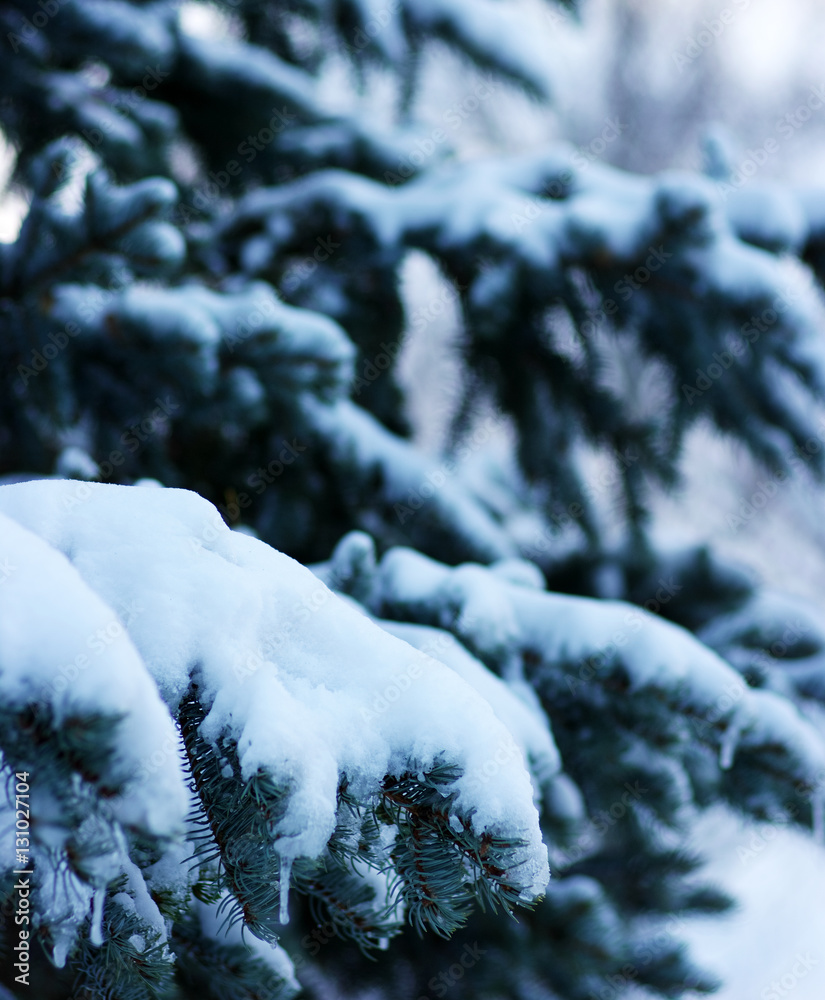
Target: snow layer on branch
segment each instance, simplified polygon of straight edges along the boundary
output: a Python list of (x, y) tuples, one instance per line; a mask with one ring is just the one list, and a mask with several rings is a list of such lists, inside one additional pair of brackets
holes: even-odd
[(69, 29), (62, 44), (69, 44), (88, 54), (88, 47), (93, 46), (98, 54), (112, 61), (121, 72), (141, 74), (158, 63), (168, 66), (174, 57), (174, 37), (168, 22), (151, 11), (120, 0), (88, 0), (81, 4), (70, 4), (65, 11)]
[[(264, 273), (280, 255), (286, 259), (302, 234), (324, 228), (374, 241), (388, 259), (400, 259), (407, 248), (432, 255), (455, 282), (467, 282), (461, 299), (467, 331), (479, 356), (491, 354), (499, 366), (506, 331), (522, 329), (541, 357), (546, 347), (537, 331), (555, 322), (550, 314), (562, 301), (581, 338), (593, 345), (594, 357), (611, 357), (594, 332), (605, 317), (615, 314), (617, 327), (637, 330), (640, 358), (665, 364), (662, 373), (672, 390), (662, 430), (650, 426), (664, 453), (700, 413), (707, 412), (719, 426), (735, 431), (759, 458), (781, 468), (789, 464), (788, 452), (811, 436), (810, 394), (825, 388), (825, 350), (819, 335), (821, 304), (813, 283), (800, 281), (787, 259), (744, 240), (733, 229), (722, 194), (709, 178), (676, 171), (643, 178), (594, 162), (582, 162), (581, 152), (562, 145), (511, 158), (448, 164), (410, 182), (388, 186), (331, 169), (273, 189), (261, 189), (238, 201), (236, 218), (226, 222), (221, 233), (230, 246), (235, 242), (250, 274)], [(563, 478), (550, 448), (541, 444), (534, 423), (510, 403), (524, 440), (523, 461), (558, 484)], [(726, 382), (698, 392), (697, 376), (718, 352), (732, 352)], [(569, 443), (585, 421), (593, 433), (593, 408), (579, 421), (578, 387), (571, 395), (574, 418), (550, 430)], [(540, 366), (535, 389), (566, 400), (568, 387)], [(512, 376), (530, 381), (534, 373), (521, 370), (518, 352), (511, 354)], [(581, 387), (603, 391), (583, 364)], [(597, 419), (607, 439), (618, 434), (614, 420)], [(631, 406), (626, 385), (608, 389)], [(807, 246), (806, 254), (825, 260), (819, 243)], [(797, 406), (792, 387), (803, 388), (804, 406)], [(762, 388), (753, 404), (754, 373)]]
[(266, 107), (272, 113), (271, 102), (286, 101), (290, 112), (297, 111), (306, 120), (316, 120), (319, 114), (314, 101), (315, 84), (312, 78), (301, 70), (287, 64), (262, 47), (225, 38), (218, 41), (182, 35), (180, 41), (180, 56), (185, 76), (203, 91), (225, 98), (228, 86), (261, 108)]
[[(325, 315), (283, 304), (265, 282), (252, 282), (231, 292), (220, 293), (194, 285), (168, 289), (136, 284), (121, 293), (105, 298), (95, 285), (66, 284), (55, 287), (50, 316), (59, 323), (78, 322), (84, 342), (111, 340), (113, 330), (146, 348), (162, 350), (165, 362), (179, 373), (183, 369), (193, 377), (203, 392), (215, 390), (221, 352), (254, 367), (270, 394), (306, 388), (335, 395), (343, 392), (352, 374), (354, 348), (341, 328)], [(236, 386), (254, 392), (255, 386)]]
[[(525, 264), (540, 270), (547, 282), (556, 264), (592, 266), (637, 266), (661, 243), (670, 263), (686, 259), (691, 266), (683, 272), (668, 264), (670, 282), (685, 283), (684, 295), (694, 296), (698, 274), (703, 294), (723, 300), (727, 308), (765, 308), (783, 291), (781, 271), (775, 256), (738, 238), (731, 227), (723, 198), (709, 178), (675, 171), (644, 179), (596, 162), (577, 167), (576, 150), (561, 143), (539, 152), (441, 167), (414, 181), (391, 188), (330, 169), (289, 185), (256, 191), (241, 200), (227, 231), (242, 230), (256, 219), (269, 226), (268, 237), (274, 244), (289, 239), (289, 218), (300, 228), (302, 216), (313, 216), (324, 205), (340, 228), (345, 228), (348, 216), (368, 224), (379, 243), (388, 248), (403, 245), (446, 254), (486, 238), (488, 251), (498, 247)], [(812, 296), (802, 295), (783, 319), (791, 327), (812, 313)]]
[[(439, 564), (409, 549), (390, 550), (378, 567), (376, 589), (382, 614), (431, 620), (445, 627), (453, 622), (460, 637), (478, 654), (502, 662), (502, 651), (537, 654), (545, 664), (588, 665), (597, 655), (604, 664), (594, 673), (605, 680), (611, 675), (610, 661), (620, 664), (629, 686), (628, 692), (657, 692), (672, 710), (709, 720), (717, 735), (721, 767), (729, 767), (737, 750), (778, 752), (790, 778), (808, 783), (825, 766), (825, 746), (816, 730), (792, 704), (773, 693), (749, 688), (737, 672), (685, 630), (629, 604), (549, 593), (511, 584), (482, 567), (469, 564), (454, 569)], [(570, 676), (582, 683), (574, 669)]]
[(415, 0), (405, 3), (405, 16), (415, 30), (448, 40), (483, 66), (494, 68), (527, 85), (538, 95), (547, 96), (550, 90), (547, 66), (547, 53), (541, 42), (541, 35), (530, 33), (505, 5), (491, 0)]
[[(391, 13), (385, 0), (352, 0), (352, 4), (363, 27), (355, 31), (353, 40), (357, 48), (363, 48), (367, 41), (376, 48), (387, 62), (400, 64), (407, 54), (407, 44), (401, 19)], [(375, 30), (375, 25), (380, 25), (380, 30)]]
[[(561, 768), (560, 755), (551, 734), (550, 723), (530, 685), (511, 686), (492, 673), (449, 633), (428, 626), (379, 620), (378, 624), (385, 630), (420, 650), (436, 657), (452, 669), (490, 703), (496, 715), (512, 735), (515, 742), (497, 749), (497, 756), (486, 771), (497, 770), (499, 757), (519, 753), (531, 763), (531, 769), (541, 783), (558, 774)], [(476, 776), (478, 781), (487, 783), (486, 773)], [(540, 796), (540, 789), (536, 789), (536, 798)]]
[[(0, 604), (0, 684), (4, 707), (36, 703), (53, 705), (58, 726), (69, 716), (123, 715), (117, 730), (118, 755), (111, 762), (108, 777), (115, 782), (130, 778), (121, 796), (112, 803), (119, 822), (140, 826), (158, 836), (180, 832), (188, 805), (185, 780), (175, 754), (151, 776), (146, 764), (159, 748), (177, 743), (174, 725), (114, 608), (92, 589), (66, 557), (14, 520), (0, 513), (0, 564), (6, 568)], [(1, 488), (26, 490), (33, 484)]]
[(507, 5), (490, 0), (409, 0), (388, 4), (383, 0), (349, 0), (348, 11), (358, 25), (352, 34), (349, 50), (352, 54), (379, 55), (385, 62), (398, 64), (408, 57), (409, 49), (419, 49), (423, 40), (437, 39), (445, 42), (462, 55), (468, 57), (479, 66), (510, 78), (538, 96), (547, 97), (550, 91), (550, 77), (547, 64), (547, 54), (542, 45), (540, 33), (532, 32)]
[[(432, 768), (437, 762), (457, 764), (465, 774), (481, 773), (499, 746), (513, 740), (488, 703), (452, 670), (387, 633), (339, 599), (306, 568), (249, 536), (228, 530), (213, 507), (194, 493), (45, 480), (0, 488), (0, 509), (70, 558), (77, 572), (109, 605), (142, 608), (127, 621), (128, 633), (172, 710), (195, 678), (209, 711), (202, 730), (207, 739), (226, 732), (236, 738), (243, 775), (248, 779), (261, 767), (291, 789), (277, 833), (282, 858), (319, 855), (335, 827), (338, 783), (345, 774), (354, 795), (375, 793), (385, 775)], [(455, 809), (472, 819), (473, 829), (526, 841), (517, 870), (510, 873), (525, 899), (543, 892), (549, 875), (530, 778), (519, 755), (507, 760), (479, 793), (459, 777)], [(26, 601), (38, 601), (38, 581), (34, 578), (25, 589)], [(392, 685), (404, 691), (396, 702), (383, 697)]]
[(716, 650), (743, 673), (758, 671), (765, 683), (778, 693), (793, 697), (794, 689), (803, 695), (825, 702), (825, 633), (818, 608), (795, 595), (791, 596), (765, 588), (759, 591), (741, 607), (714, 620), (699, 633), (701, 640)]
[(322, 436), (343, 466), (380, 471), (383, 502), (394, 505), (399, 526), (413, 519), (415, 512), (425, 505), (429, 506), (432, 518), (460, 535), (470, 549), (478, 553), (478, 558), (503, 559), (517, 555), (514, 544), (494, 518), (468, 490), (463, 489), (455, 464), (436, 466), (420, 457), (408, 443), (389, 432), (374, 418), (347, 399), (326, 406), (306, 396), (302, 408), (310, 423)]
[(732, 191), (726, 197), (728, 218), (735, 232), (746, 241), (776, 252), (787, 251), (798, 253), (808, 236), (809, 226), (802, 200), (792, 192), (777, 185), (753, 183), (746, 188)]

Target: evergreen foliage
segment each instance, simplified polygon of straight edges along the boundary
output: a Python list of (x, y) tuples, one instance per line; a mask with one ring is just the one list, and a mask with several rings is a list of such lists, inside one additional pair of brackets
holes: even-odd
[[(450, 45), (491, 88), (505, 81), (541, 101), (550, 99), (544, 58), (505, 5), (486, 0), (246, 0), (202, 5), (228, 36), (204, 39), (186, 29), (187, 5), (161, 0), (35, 0), (0, 5), (0, 127), (17, 152), (14, 182), (30, 201), (17, 241), (0, 247), (0, 475), (48, 480), (0, 489), (0, 606), (0, 831), (14, 828), (16, 775), (31, 774), (32, 986), (17, 985), (6, 961), (0, 988), (53, 1000), (331, 997), (613, 998), (638, 985), (667, 998), (716, 988), (681, 945), (682, 919), (730, 907), (687, 846), (697, 811), (719, 801), (755, 819), (787, 818), (822, 832), (825, 749), (812, 707), (825, 698), (825, 634), (813, 615), (704, 551), (659, 553), (647, 532), (650, 490), (675, 483), (685, 433), (701, 419), (743, 442), (774, 476), (824, 471), (812, 410), (825, 385), (815, 289), (798, 283), (803, 264), (824, 278), (825, 202), (814, 192), (765, 188), (775, 211), (762, 213), (716, 178), (673, 172), (644, 178), (586, 161), (564, 146), (481, 161), (412, 162), (416, 85), (427, 46)], [(396, 367), (408, 326), (401, 275), (411, 252), (426, 253), (457, 293), (464, 333), (462, 396), (440, 464), (416, 448)], [(397, 124), (385, 129), (325, 107), (318, 82), (341, 56), (364, 86), (378, 67), (397, 84)], [(466, 468), (485, 405), (513, 433), (513, 458)], [(595, 454), (621, 485), (622, 540), (608, 539), (611, 513), (586, 473)], [(16, 942), (14, 858), (0, 846), (1, 948)], [(103, 634), (98, 652), (78, 664), (76, 641)], [(264, 543), (313, 568), (314, 577)]]

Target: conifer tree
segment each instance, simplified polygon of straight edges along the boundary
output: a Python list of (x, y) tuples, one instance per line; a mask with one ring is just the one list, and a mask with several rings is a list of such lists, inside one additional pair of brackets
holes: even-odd
[[(543, 55), (507, 4), (484, 0), (249, 0), (201, 5), (120, 0), (35, 0), (0, 4), (0, 127), (16, 153), (14, 181), (29, 203), (18, 237), (0, 252), (0, 762), (6, 799), (0, 802), (0, 942), (5, 953), (0, 989), (45, 1000), (334, 997), (614, 998), (637, 986), (666, 998), (714, 991), (680, 943), (684, 917), (729, 908), (686, 846), (697, 812), (718, 801), (757, 819), (785, 818), (822, 832), (825, 744), (808, 708), (825, 697), (825, 636), (812, 614), (764, 589), (707, 550), (659, 552), (647, 532), (650, 491), (676, 482), (684, 434), (701, 418), (745, 444), (764, 465), (768, 490), (801, 468), (821, 474), (821, 435), (810, 413), (825, 384), (813, 287), (788, 284), (789, 255), (823, 278), (825, 205), (817, 192), (764, 186), (757, 203), (718, 159), (708, 174), (628, 175), (562, 145), (482, 160), (432, 159), (413, 119), (423, 52), (449, 45), (485, 77), (550, 101)], [(426, 254), (457, 291), (464, 333), (462, 398), (440, 461), (416, 447), (396, 366), (408, 326), (400, 273), (411, 251)], [(342, 57), (365, 87), (379, 68), (396, 84), (398, 120), (386, 129), (325, 107), (319, 82)], [(515, 442), (507, 459), (473, 463), (491, 435), (477, 402), (484, 399)], [(622, 538), (616, 542), (606, 492), (587, 478), (595, 458), (620, 487)], [(186, 27), (199, 6), (225, 27), (225, 37), (203, 37)]]

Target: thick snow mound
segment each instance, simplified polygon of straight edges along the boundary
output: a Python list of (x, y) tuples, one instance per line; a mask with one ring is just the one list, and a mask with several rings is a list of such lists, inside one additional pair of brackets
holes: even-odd
[[(140, 674), (138, 655), (172, 713), (194, 680), (209, 712), (201, 730), (208, 739), (229, 733), (236, 741), (245, 779), (263, 768), (291, 789), (285, 814), (275, 830), (282, 859), (320, 855), (335, 827), (338, 784), (344, 776), (356, 796), (376, 791), (385, 775), (426, 771), (438, 762), (456, 764), (467, 778), (458, 780), (456, 808), (472, 821), (474, 830), (524, 840), (523, 862), (508, 876), (526, 899), (541, 894), (550, 877), (530, 780), (521, 752), (495, 755), (514, 740), (487, 700), (452, 669), (384, 631), (335, 595), (307, 569), (256, 539), (227, 529), (212, 506), (192, 492), (45, 480), (0, 487), (0, 513), (30, 545), (15, 549), (13, 563), (28, 566), (47, 558), (61, 568), (67, 590), (89, 605), (89, 625), (53, 628), (46, 659), (59, 662), (111, 608), (128, 632), (118, 669), (102, 675), (99, 698), (113, 699), (122, 673)], [(133, 683), (127, 704), (136, 715), (148, 712), (155, 695), (147, 677)], [(35, 568), (27, 569), (19, 605), (43, 603), (45, 582)], [(42, 642), (41, 635), (28, 629), (15, 637), (13, 620), (4, 626), (20, 650)], [(166, 738), (166, 729), (158, 723), (145, 737), (149, 744)], [(81, 690), (95, 696), (90, 676)], [(468, 776), (490, 773), (481, 785)]]
[[(151, 775), (147, 763), (159, 748), (177, 744), (174, 724), (122, 623), (122, 618), (83, 579), (65, 556), (10, 518), (0, 514), (0, 564), (3, 574), (0, 592), (0, 689), (4, 709), (47, 703), (53, 708), (57, 726), (70, 717), (122, 716), (117, 732), (117, 754), (102, 779), (114, 785), (126, 781), (125, 793), (116, 800), (116, 816), (123, 824), (140, 826), (157, 835), (171, 835), (181, 830), (188, 803), (184, 778), (176, 756), (171, 754), (167, 764)], [(140, 604), (132, 604), (131, 613), (140, 613)]]

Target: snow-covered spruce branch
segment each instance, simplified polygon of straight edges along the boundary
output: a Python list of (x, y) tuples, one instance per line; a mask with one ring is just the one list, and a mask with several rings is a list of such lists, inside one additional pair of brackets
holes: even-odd
[[(415, 630), (447, 629), (482, 663), (518, 687), (536, 691), (560, 741), (567, 716), (575, 712), (587, 715), (587, 731), (609, 718), (616, 728), (614, 739), (625, 755), (618, 768), (634, 769), (662, 789), (662, 814), (670, 820), (697, 795), (697, 784), (710, 784), (739, 807), (761, 817), (777, 813), (803, 793), (809, 806), (796, 814), (822, 831), (825, 796), (825, 749), (818, 728), (787, 698), (773, 691), (750, 688), (736, 671), (685, 630), (629, 604), (548, 593), (529, 565), (508, 559), (489, 567), (468, 564), (452, 569), (409, 549), (392, 549), (378, 562), (367, 537), (356, 533), (342, 540), (331, 562), (324, 569), (344, 592), (351, 588), (383, 625), (415, 645)], [(590, 779), (608, 783), (616, 777), (603, 760), (603, 735), (591, 732), (599, 766)], [(716, 752), (716, 762), (700, 777), (692, 759), (697, 741)], [(581, 717), (572, 729), (579, 755), (585, 743)], [(589, 779), (574, 768), (576, 781)], [(668, 774), (659, 772), (666, 757)]]
[[(215, 904), (272, 943), (286, 919), (290, 883), (329, 909), (336, 924), (367, 946), (394, 932), (404, 908), (413, 924), (448, 934), (464, 920), (473, 895), (507, 909), (536, 900), (549, 876), (529, 774), (520, 751), (508, 757), (495, 780), (481, 787), (464, 777), (480, 773), (510, 733), (487, 701), (448, 667), (391, 636), (333, 595), (312, 573), (258, 541), (225, 528), (211, 506), (191, 492), (91, 485), (79, 500), (76, 481), (39, 481), (0, 490), (3, 556), (14, 569), (4, 581), (2, 615), (3, 750), (7, 768), (27, 767), (40, 780), (32, 812), (38, 929), (58, 965), (76, 959), (90, 976), (137, 975), (145, 962), (155, 976), (169, 975), (175, 947), (173, 924), (187, 916), (196, 897)], [(420, 678), (399, 704), (364, 725), (369, 703), (415, 663)], [(184, 830), (186, 780), (191, 781), (196, 811)], [(177, 752), (172, 719), (179, 722), (185, 753)], [(161, 766), (146, 766), (164, 746), (169, 749)], [(369, 869), (379, 877), (358, 900)], [(106, 948), (106, 962), (94, 961), (99, 947)], [(182, 862), (194, 850), (196, 869)]]
[[(519, 427), (521, 460), (529, 476), (560, 483), (571, 477), (567, 448), (580, 433), (621, 450), (631, 444), (641, 449), (645, 460), (623, 471), (629, 494), (638, 500), (640, 467), (663, 470), (662, 456), (676, 454), (683, 430), (701, 413), (740, 436), (759, 458), (783, 467), (787, 451), (809, 437), (811, 422), (787, 387), (790, 380), (804, 394), (825, 386), (825, 366), (816, 333), (817, 297), (772, 251), (743, 241), (726, 205), (711, 179), (674, 171), (644, 179), (595, 162), (578, 167), (573, 150), (562, 145), (519, 157), (440, 166), (403, 185), (389, 186), (333, 169), (245, 195), (221, 227), (226, 247), (248, 275), (282, 275), (311, 233), (332, 232), (347, 253), (348, 240), (366, 247), (376, 266), (397, 268), (409, 248), (432, 255), (457, 287), (470, 338), (467, 359)], [(670, 391), (651, 419), (637, 407), (629, 424), (616, 417), (628, 404), (620, 373), (605, 382), (604, 366), (617, 368), (604, 333), (633, 330), (642, 357), (659, 362)], [(817, 198), (799, 195), (799, 215), (809, 214), (791, 248), (804, 256), (820, 230)], [(560, 347), (558, 339), (569, 326), (579, 346), (574, 351)], [(357, 342), (361, 335), (344, 310), (336, 316)], [(491, 382), (491, 360), (508, 376)], [(312, 306), (312, 281), (300, 299)], [(552, 398), (553, 417), (539, 399)], [(761, 385), (758, 400), (752, 394), (753, 379)]]

